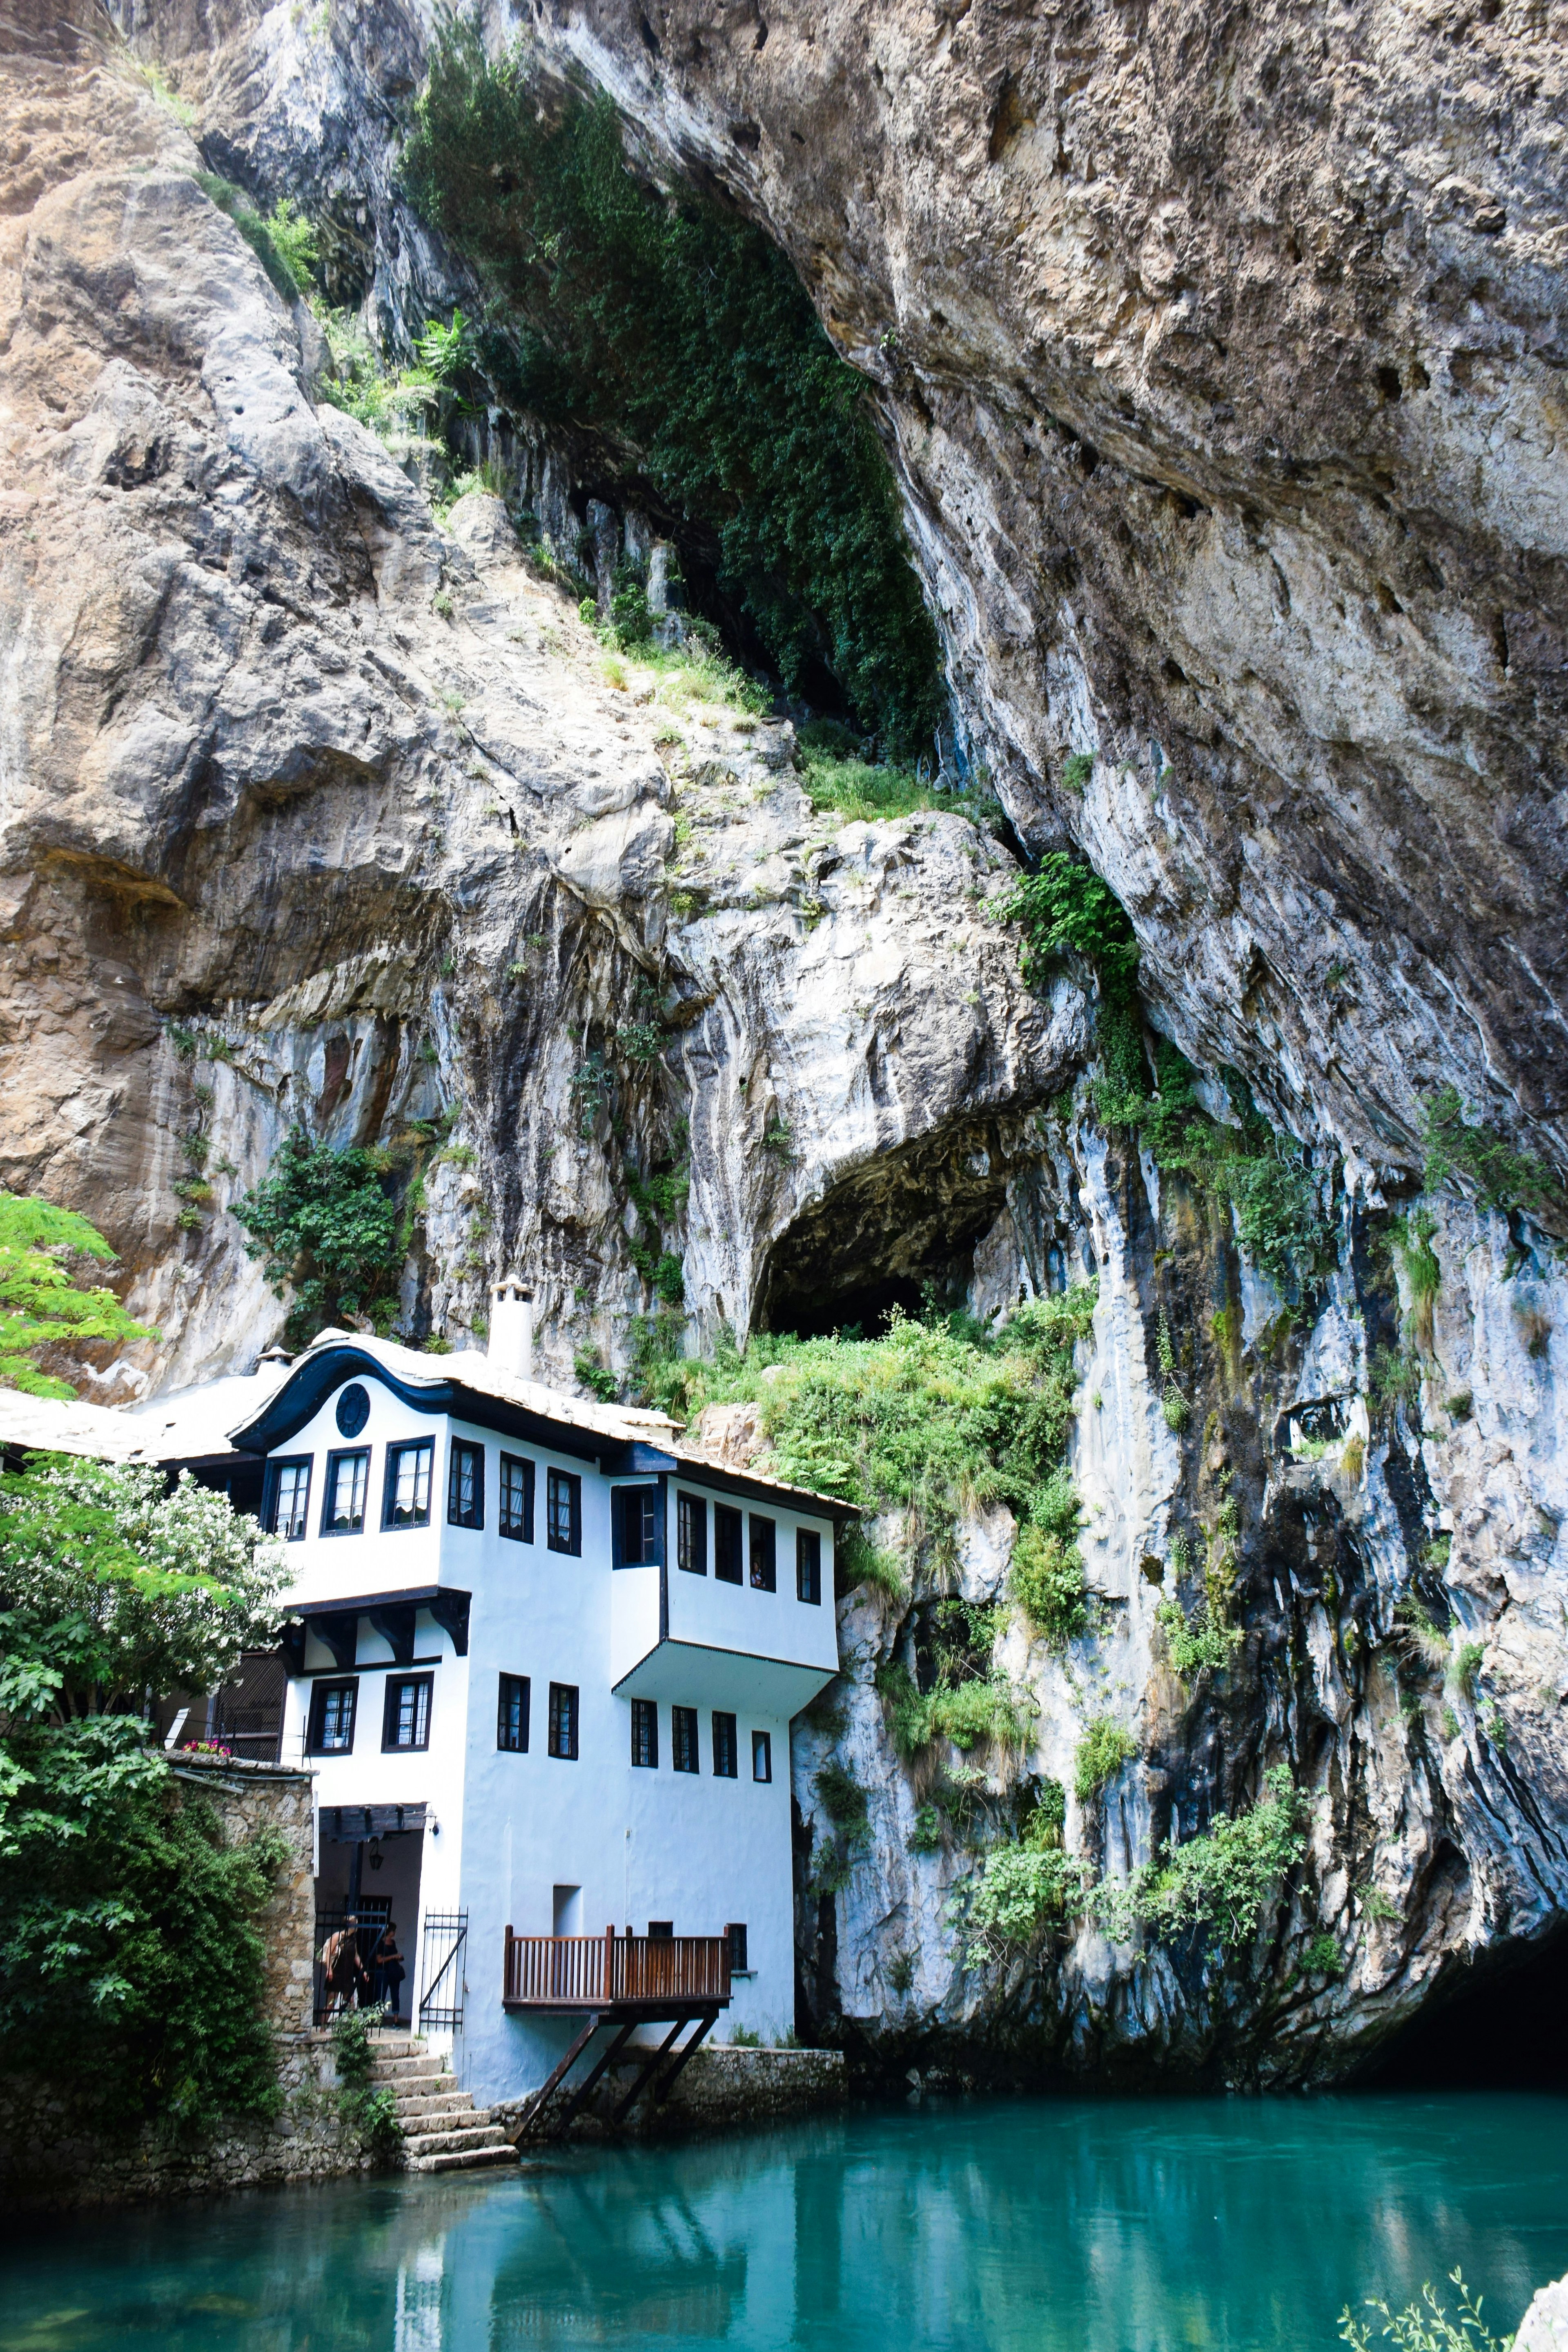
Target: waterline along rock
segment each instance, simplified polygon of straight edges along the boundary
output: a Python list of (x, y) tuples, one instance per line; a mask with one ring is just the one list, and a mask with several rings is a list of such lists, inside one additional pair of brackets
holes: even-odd
[[(161, 1337), (79, 1374), (89, 1400), (124, 1406), (253, 1366), (289, 1317), (234, 1214), (294, 1131), (379, 1152), (400, 1216), (382, 1316), (403, 1341), (482, 1345), (492, 1284), (521, 1269), (532, 1291), (534, 1378), (631, 1394), (648, 1356), (961, 1306), (982, 1325), (1092, 1280), (1066, 1456), (1081, 1513), (1082, 1622), (1048, 1640), (1017, 1602), (1015, 1512), (977, 1496), (944, 1528), (889, 1511), (867, 1534), (883, 1566), (839, 1594), (840, 1675), (794, 1727), (798, 2025), (889, 2071), (1297, 2083), (1352, 2074), (1426, 2005), (1553, 1935), (1568, 1905), (1568, 1507), (1563, 687), (1568, 669), (1560, 46), (1521, 0), (1454, 26), (1358, 9), (1329, 29), (1271, 3), (1239, 25), (1182, 5), (1152, 29), (970, 5), (712, 11), (611, 0), (528, 12), (542, 90), (607, 91), (641, 172), (718, 192), (776, 238), (867, 390), (947, 664), (946, 771), (971, 788), (889, 818), (814, 806), (795, 722), (608, 651), (597, 625), (625, 565), (666, 582), (669, 547), (635, 452), (543, 424), (494, 383), (439, 447), (414, 414), (374, 426), (322, 395), (344, 362), (237, 225), (289, 198), (315, 225), (326, 295), (399, 362), (432, 320), (484, 315), (487, 285), (411, 206), (397, 159), (436, 35), (435, 9), (387, 0), (319, 12), (39, 0), (0, 12), (0, 704), (5, 957), (1, 1182), (82, 1210), (120, 1251), (128, 1306)], [(1080, 852), (1128, 911), (1146, 1020), (1194, 1066), (1194, 1105), (1313, 1222), (1315, 1268), (1271, 1249), (1267, 1221), (1110, 1102), (1110, 984), (1078, 955), (1027, 968), (1003, 905), (1026, 861)], [(1268, 1766), (1289, 1772), (1291, 1857), (1246, 1934), (1163, 1932), (1146, 1870), (1258, 1805)], [(898, 1692), (927, 1696), (955, 1603), (978, 1615), (1016, 1736), (959, 1744), (900, 1729)], [(976, 1937), (986, 1870), (1012, 1851), (1060, 1857), (1068, 1895), (1012, 1940)], [(732, 1472), (771, 1473), (766, 1388), (688, 1433)], [(1137, 1919), (1095, 1891), (1134, 1883)]]

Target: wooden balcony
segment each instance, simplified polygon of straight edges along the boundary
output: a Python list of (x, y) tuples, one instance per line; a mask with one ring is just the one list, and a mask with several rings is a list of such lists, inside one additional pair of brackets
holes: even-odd
[(727, 2006), (731, 1998), (730, 1945), (726, 1937), (662, 1938), (616, 1935), (610, 1928), (601, 1937), (521, 1937), (506, 1929), (503, 2004), (510, 2010), (600, 2014), (606, 2018), (666, 2020), (701, 2009)]

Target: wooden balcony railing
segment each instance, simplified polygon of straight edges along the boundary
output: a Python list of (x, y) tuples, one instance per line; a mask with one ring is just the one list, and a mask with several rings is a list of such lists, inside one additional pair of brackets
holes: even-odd
[(616, 2009), (668, 2009), (676, 2004), (728, 2003), (731, 1997), (731, 1947), (725, 1937), (661, 1938), (621, 1936), (607, 1928), (603, 1937), (517, 1937), (510, 1927), (506, 1930), (503, 2003), (510, 2007), (582, 2011)]

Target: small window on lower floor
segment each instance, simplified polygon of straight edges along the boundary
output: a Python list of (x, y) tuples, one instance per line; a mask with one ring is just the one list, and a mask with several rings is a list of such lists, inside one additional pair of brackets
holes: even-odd
[(752, 1768), (754, 1782), (770, 1782), (772, 1779), (771, 1748), (771, 1735), (764, 1731), (752, 1730)]
[(498, 1710), (498, 1749), (503, 1752), (526, 1753), (529, 1745), (530, 1677), (503, 1674), (500, 1677)]
[(550, 1686), (548, 1753), (554, 1758), (575, 1761), (578, 1756), (578, 1687), (552, 1683)]
[(729, 1963), (732, 1974), (746, 1972), (748, 1969), (747, 1949), (747, 1926), (742, 1923), (729, 1923), (724, 1932), (729, 1950)]
[(389, 1676), (385, 1685), (383, 1751), (422, 1750), (428, 1748), (433, 1678), (429, 1674), (412, 1676)]
[(712, 1716), (713, 1773), (715, 1777), (737, 1778), (737, 1723), (735, 1715), (715, 1710)]
[(692, 1707), (676, 1706), (671, 1708), (673, 1769), (679, 1772), (696, 1773), (700, 1772), (698, 1711)]
[(631, 1703), (631, 1760), (634, 1767), (656, 1769), (658, 1763), (658, 1717), (657, 1702), (634, 1698)]
[(648, 1921), (647, 1937), (652, 1940), (674, 1940), (674, 1926), (672, 1921)]

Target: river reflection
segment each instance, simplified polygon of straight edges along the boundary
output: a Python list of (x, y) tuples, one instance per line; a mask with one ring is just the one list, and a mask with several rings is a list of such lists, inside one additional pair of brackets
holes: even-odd
[(996, 2347), (999, 2352), (1332, 2352), (1342, 2305), (1373, 2292), (1398, 2302), (1458, 2265), (1486, 2294), (1494, 2327), (1514, 2325), (1533, 2286), (1568, 2268), (1568, 2102), (1557, 2095), (1439, 2094), (1290, 2101), (1015, 2102), (870, 2113), (717, 2144), (547, 2156), (516, 2176), (354, 2183), (142, 2214), (85, 2218), (0, 2254), (0, 2352), (99, 2352), (156, 2344), (171, 2352), (500, 2352), (551, 2345), (805, 2347), (833, 2352), (923, 2352), (923, 2347)]

